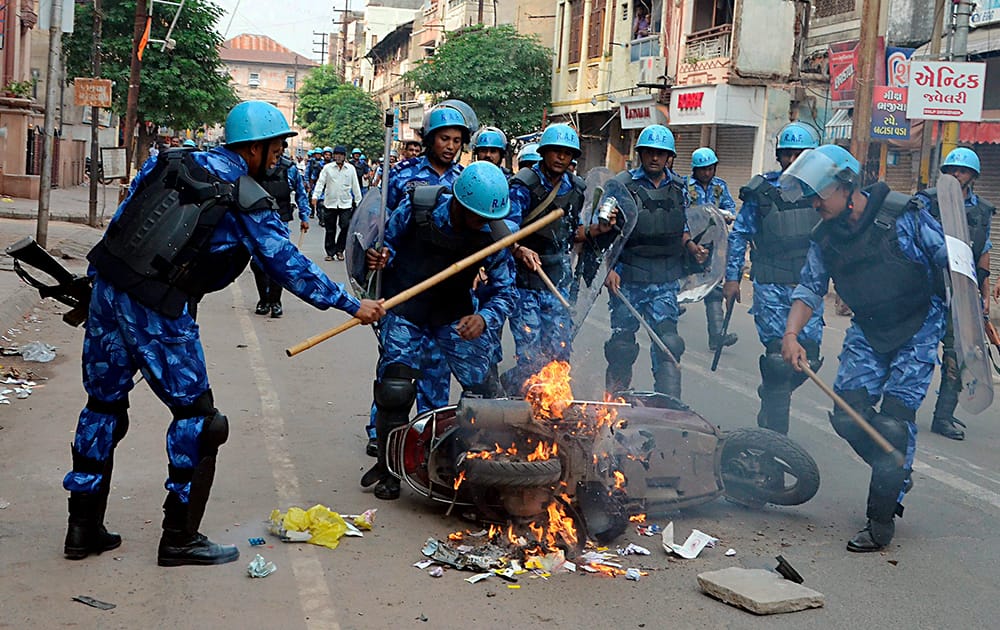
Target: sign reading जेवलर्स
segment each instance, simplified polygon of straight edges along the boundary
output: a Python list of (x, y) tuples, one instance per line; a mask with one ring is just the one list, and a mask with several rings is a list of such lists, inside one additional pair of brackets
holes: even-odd
[(958, 121), (970, 121), (977, 122), (981, 120), (985, 82), (986, 64), (982, 63), (911, 60), (910, 65), (908, 96), (906, 116), (911, 119)]
[(907, 93), (905, 88), (885, 86), (875, 86), (873, 95), (872, 112), (871, 138), (879, 140), (908, 140), (910, 135), (910, 122), (905, 118)]
[(80, 78), (74, 78), (74, 105), (78, 106), (111, 108), (112, 104), (112, 81), (108, 79)]

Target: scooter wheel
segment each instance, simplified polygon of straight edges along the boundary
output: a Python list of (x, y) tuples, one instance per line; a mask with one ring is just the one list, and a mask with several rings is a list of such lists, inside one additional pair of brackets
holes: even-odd
[(466, 479), (469, 483), (487, 487), (508, 487), (519, 488), (549, 486), (559, 482), (562, 474), (560, 459), (556, 458), (531, 462), (484, 459), (466, 459), (464, 463)]
[(758, 508), (766, 503), (778, 505), (799, 505), (811, 499), (817, 492), (820, 481), (818, 468), (812, 457), (797, 444), (782, 434), (765, 429), (749, 428), (734, 431), (725, 435), (722, 448), (721, 467), (725, 496), (734, 502)]

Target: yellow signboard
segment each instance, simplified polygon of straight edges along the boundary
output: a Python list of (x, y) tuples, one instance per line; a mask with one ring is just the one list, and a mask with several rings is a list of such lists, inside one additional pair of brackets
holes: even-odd
[(112, 103), (112, 81), (107, 79), (81, 78), (74, 78), (74, 104), (78, 106), (97, 107), (111, 108)]

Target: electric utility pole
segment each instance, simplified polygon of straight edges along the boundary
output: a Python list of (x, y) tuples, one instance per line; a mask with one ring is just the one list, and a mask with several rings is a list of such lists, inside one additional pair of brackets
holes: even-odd
[(44, 128), (41, 171), (39, 182), (38, 214), (35, 239), (44, 249), (47, 245), (50, 193), (51, 193), (55, 135), (56, 131), (55, 110), (58, 99), (61, 80), (59, 71), (61, 65), (63, 0), (52, 0), (49, 33), (50, 39), (47, 65)]
[[(99, 172), (98, 166), (99, 162), (99, 122), (100, 108), (95, 106), (91, 111), (90, 181), (89, 192), (88, 225), (92, 227), (97, 227), (97, 199)], [(93, 0), (93, 34), (92, 57), (92, 75), (95, 79), (100, 78), (101, 66), (102, 12), (101, 0)]]
[(140, 43), (144, 35), (147, 21), (147, 0), (136, 0), (133, 35), (132, 51), (127, 99), (126, 120), (123, 132), (126, 151), (126, 181), (130, 178), (131, 168), (135, 153), (135, 143), (134, 136), (137, 120), (138, 100), (141, 76)]

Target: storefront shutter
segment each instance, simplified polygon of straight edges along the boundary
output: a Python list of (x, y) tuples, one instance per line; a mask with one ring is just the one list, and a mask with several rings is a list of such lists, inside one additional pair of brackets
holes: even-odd
[(747, 182), (754, 174), (752, 170), (755, 137), (757, 131), (755, 127), (719, 126), (716, 132), (716, 153), (719, 159), (719, 163), (716, 175), (726, 181), (735, 200), (739, 203), (737, 196), (739, 188)]
[(685, 177), (691, 174), (691, 155), (693, 151), (700, 147), (700, 140), (701, 128), (698, 124), (691, 126), (680, 126), (671, 128), (675, 138), (676, 154), (673, 169), (680, 177)]
[[(983, 172), (977, 180), (974, 189), (976, 193), (995, 206), (1000, 206), (1000, 144), (981, 144), (973, 147), (980, 158)], [(1000, 275), (1000, 237), (1000, 214), (994, 215), (991, 230), (991, 240), (994, 246), (991, 252), (991, 282), (995, 282)]]

